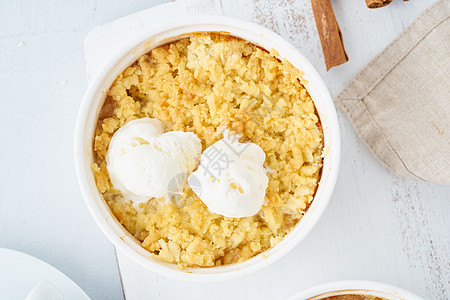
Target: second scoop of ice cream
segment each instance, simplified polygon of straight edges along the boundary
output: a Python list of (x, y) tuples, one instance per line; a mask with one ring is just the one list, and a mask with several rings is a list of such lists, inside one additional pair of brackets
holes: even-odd
[(255, 215), (261, 208), (264, 202), (266, 189), (268, 186), (268, 178), (265, 170), (263, 166), (265, 159), (265, 153), (259, 146), (253, 143), (240, 143), (236, 137), (230, 137), (226, 136), (206, 149), (201, 156), (201, 161), (198, 169), (189, 176), (188, 181), (189, 185), (210, 211), (228, 217), (240, 218)]
[(111, 140), (106, 159), (108, 171), (114, 188), (120, 190), (125, 198), (132, 200), (134, 204), (145, 202), (152, 198), (160, 198), (168, 195), (174, 187), (173, 181), (180, 182), (180, 176), (186, 178), (188, 173), (194, 170), (197, 166), (201, 151), (201, 142), (195, 134), (181, 131), (172, 131), (164, 133), (161, 121), (149, 118), (142, 118), (127, 123), (116, 132)]

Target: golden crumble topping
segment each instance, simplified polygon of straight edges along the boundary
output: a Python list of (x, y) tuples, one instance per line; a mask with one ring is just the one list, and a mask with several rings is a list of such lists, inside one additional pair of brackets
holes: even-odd
[[(298, 222), (311, 202), (318, 184), (322, 162), (323, 136), (319, 119), (312, 100), (301, 83), (301, 73), (285, 60), (279, 62), (274, 53), (270, 53), (244, 40), (216, 33), (195, 33), (186, 38), (161, 46), (142, 56), (115, 79), (109, 91), (98, 120), (94, 143), (96, 161), (91, 167), (95, 177), (97, 186), (117, 218), (129, 232), (142, 242), (142, 246), (164, 261), (177, 264), (180, 268), (193, 267), (209, 267), (242, 262), (276, 245)], [(209, 212), (207, 208), (186, 184), (181, 195), (176, 201), (168, 202), (164, 199), (151, 199), (137, 210), (112, 187), (106, 166), (105, 158), (110, 140), (115, 131), (129, 121), (144, 117), (157, 118), (163, 122), (166, 130), (178, 130), (195, 133), (201, 140), (203, 150), (223, 137), (217, 133), (223, 127), (241, 136), (241, 142), (250, 141), (260, 146), (266, 154), (265, 166), (268, 170), (269, 185), (266, 191), (267, 204), (255, 216), (243, 218), (229, 218)]]

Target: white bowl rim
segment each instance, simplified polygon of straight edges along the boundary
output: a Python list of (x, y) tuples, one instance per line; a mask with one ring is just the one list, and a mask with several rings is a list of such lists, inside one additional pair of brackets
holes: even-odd
[(336, 281), (327, 283), (312, 287), (286, 299), (287, 300), (304, 300), (320, 296), (331, 296), (335, 293), (342, 292), (356, 293), (365, 293), (373, 296), (384, 297), (388, 297), (385, 299), (394, 300), (406, 299), (411, 300), (422, 300), (424, 299), (408, 291), (393, 285), (375, 281), (359, 280), (347, 280), (343, 281)]
[[(338, 175), (341, 151), (339, 125), (333, 101), (329, 92), (319, 74), (308, 60), (291, 44), (275, 33), (257, 24), (229, 17), (208, 15), (178, 18), (145, 30), (128, 42), (114, 54), (97, 74), (89, 85), (80, 106), (75, 131), (74, 147), (75, 165), (79, 185), (86, 204), (97, 225), (116, 247), (137, 263), (153, 271), (171, 278), (194, 281), (214, 281), (235, 278), (262, 269), (282, 257), (298, 244), (311, 230), (318, 221), (325, 210), (331, 197)], [(262, 40), (273, 45), (282, 58), (286, 58), (297, 68), (304, 71), (304, 78), (308, 79), (309, 83), (305, 84), (315, 104), (320, 117), (325, 137), (324, 160), (324, 166), (316, 195), (306, 214), (291, 232), (276, 246), (244, 262), (220, 267), (204, 268), (195, 268), (184, 270), (179, 270), (172, 264), (162, 262), (154, 258), (115, 220), (104, 201), (92, 188), (92, 179), (90, 183), (88, 177), (93, 178), (89, 166), (86, 162), (85, 148), (90, 147), (92, 152), (92, 135), (90, 139), (90, 144), (85, 142), (85, 132), (89, 130), (87, 122), (92, 103), (97, 94), (106, 92), (102, 86), (114, 67), (127, 55), (131, 53), (137, 53), (136, 48), (146, 46), (148, 51), (154, 47), (148, 47), (154, 43), (153, 37), (168, 32), (180, 32), (189, 33), (198, 31), (226, 32), (233, 36), (237, 36), (263, 46)], [(252, 36), (255, 40), (247, 39), (242, 32)], [(167, 37), (176, 37), (181, 34), (174, 34)], [(316, 200), (320, 192), (320, 201)], [(114, 78), (120, 73), (116, 71)], [(131, 65), (132, 61), (126, 65)]]

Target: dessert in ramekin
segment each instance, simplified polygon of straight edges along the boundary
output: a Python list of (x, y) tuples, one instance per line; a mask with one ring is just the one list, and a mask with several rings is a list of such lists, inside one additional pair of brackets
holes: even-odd
[[(340, 152), (338, 124), (331, 98), (319, 76), (306, 59), (292, 46), (273, 33), (254, 24), (222, 17), (204, 17), (179, 20), (148, 32), (126, 47), (97, 78), (86, 94), (79, 116), (76, 137), (77, 169), (81, 187), (92, 214), (110, 239), (137, 261), (161, 273), (183, 278), (205, 278), (200, 274), (214, 274), (225, 279), (228, 273), (243, 274), (263, 266), (279, 257), (306, 235), (326, 207), (336, 179)], [(268, 182), (254, 180), (250, 172), (240, 181), (227, 183), (231, 191), (249, 196), (263, 190), (260, 206), (243, 208), (234, 203), (224, 207), (211, 196), (216, 186), (207, 187), (208, 182), (199, 171), (210, 148), (225, 140), (224, 134), (236, 140), (236, 147), (254, 145), (266, 155), (262, 160)], [(165, 152), (164, 147), (183, 149), (164, 137), (164, 144), (158, 138), (170, 132), (193, 133), (199, 138), (202, 150), (188, 150), (201, 156), (196, 164), (177, 161), (174, 165), (186, 167), (163, 168), (162, 165), (172, 165), (173, 161), (154, 154), (165, 162), (156, 167), (155, 159), (143, 158), (138, 161), (152, 161), (152, 168), (141, 168), (139, 162), (120, 157), (130, 154), (136, 147), (147, 153)], [(137, 167), (131, 171), (126, 168), (108, 168), (108, 147), (117, 132), (139, 120), (148, 124), (140, 124), (149, 132), (158, 127), (159, 133), (129, 142), (130, 147), (119, 147), (110, 164), (129, 166), (131, 161)], [(135, 186), (136, 169), (164, 187), (164, 193), (155, 193)], [(193, 187), (190, 180), (193, 174), (199, 175), (203, 196)], [(185, 172), (172, 191), (170, 175), (180, 171)], [(242, 159), (242, 155), (231, 145), (237, 155), (231, 161)], [(119, 170), (126, 170), (132, 175), (121, 177)], [(165, 170), (157, 177), (154, 170)], [(225, 180), (218, 176), (211, 176), (218, 181)], [(243, 174), (242, 168), (232, 174)], [(176, 197), (167, 197), (171, 191)], [(211, 168), (202, 173), (211, 173)]]
[(404, 299), (413, 300), (423, 300), (422, 298), (406, 290), (394, 286), (379, 282), (355, 280), (349, 280), (347, 281), (342, 281), (332, 282), (320, 285), (301, 292), (287, 299), (290, 300), (406, 300)]

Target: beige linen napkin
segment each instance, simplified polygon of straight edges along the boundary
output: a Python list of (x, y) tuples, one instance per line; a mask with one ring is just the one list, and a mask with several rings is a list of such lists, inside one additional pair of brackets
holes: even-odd
[(344, 89), (335, 99), (336, 105), (346, 113), (360, 137), (372, 151), (391, 171), (399, 176), (416, 178), (422, 180), (450, 184), (450, 44), (449, 40), (450, 30), (450, 0), (441, 0), (431, 7), (361, 71)]

